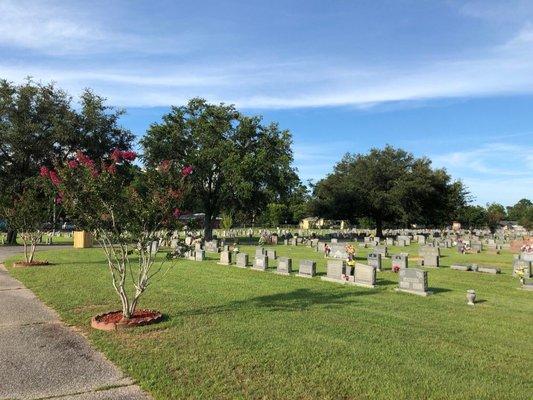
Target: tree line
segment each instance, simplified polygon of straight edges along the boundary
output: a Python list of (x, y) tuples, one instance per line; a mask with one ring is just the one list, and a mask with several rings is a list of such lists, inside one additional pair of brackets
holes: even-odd
[[(360, 226), (376, 227), (378, 236), (385, 226), (408, 227), (413, 225), (439, 227), (457, 220), (470, 227), (492, 226), (505, 218), (519, 221), (524, 225), (531, 224), (532, 203), (527, 199), (508, 209), (495, 205), (485, 208), (469, 205), (471, 198), (461, 181), (454, 181), (444, 169), (433, 168), (429, 159), (416, 157), (407, 151), (389, 146), (382, 149), (372, 149), (368, 154), (346, 154), (329, 175), (315, 184), (303, 185), (293, 164), (292, 139), (290, 132), (273, 123), (265, 124), (260, 116), (245, 115), (232, 105), (207, 103), (204, 99), (194, 98), (184, 105), (172, 107), (159, 122), (153, 123), (138, 143), (141, 161), (145, 168), (153, 168), (165, 162), (194, 166), (184, 204), (188, 211), (204, 213), (204, 235), (209, 240), (216, 219), (221, 216), (225, 225), (249, 225), (276, 226), (296, 223), (307, 215), (347, 220)], [(20, 85), (0, 79), (0, 205), (11, 205), (13, 199), (23, 191), (25, 181), (38, 173), (39, 168), (56, 166), (81, 151), (93, 160), (105, 159), (116, 150), (129, 150), (137, 144), (132, 133), (119, 124), (124, 111), (107, 105), (105, 99), (88, 89), (75, 101), (69, 94), (52, 84), (44, 84), (28, 79)], [(63, 209), (51, 200), (51, 223), (56, 223)], [(8, 225), (9, 240), (13, 242), (15, 232)]]

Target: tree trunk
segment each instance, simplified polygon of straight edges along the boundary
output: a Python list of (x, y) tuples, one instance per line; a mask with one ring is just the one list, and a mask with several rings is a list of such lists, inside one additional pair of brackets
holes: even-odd
[(212, 226), (212, 217), (211, 213), (206, 212), (204, 218), (204, 240), (208, 241), (212, 240), (213, 227)]
[(9, 245), (15, 245), (17, 244), (16, 240), (17, 236), (17, 231), (12, 229), (8, 229), (7, 232), (6, 244)]
[(377, 237), (381, 238), (383, 235), (383, 222), (380, 218), (376, 218), (376, 237)]

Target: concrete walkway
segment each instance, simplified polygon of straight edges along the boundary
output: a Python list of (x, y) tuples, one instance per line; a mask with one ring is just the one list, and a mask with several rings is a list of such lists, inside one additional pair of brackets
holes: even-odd
[[(55, 312), (46, 306), (29, 290), (9, 275), (5, 268), (0, 264), (0, 399), (51, 399), (72, 400), (137, 399), (148, 400), (152, 398), (146, 394), (100, 353), (93, 349), (85, 338), (71, 329), (61, 322)], [(8, 257), (21, 251), (21, 247), (8, 247), (0, 246), (0, 263)], [(61, 246), (45, 246), (41, 249), (59, 248)]]

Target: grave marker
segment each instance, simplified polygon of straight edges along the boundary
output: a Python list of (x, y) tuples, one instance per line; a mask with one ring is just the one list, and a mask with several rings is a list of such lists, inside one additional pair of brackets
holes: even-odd
[(236, 266), (242, 268), (246, 268), (248, 265), (249, 261), (249, 257), (247, 253), (237, 253), (236, 256)]
[(432, 292), (428, 291), (428, 281), (427, 277), (428, 275), (427, 271), (411, 268), (407, 268), (405, 269), (401, 269), (399, 273), (399, 287), (395, 290), (423, 296), (429, 296)]
[(316, 262), (312, 260), (301, 260), (299, 264), (299, 269), (298, 276), (303, 277), (310, 278), (315, 276), (316, 274)]
[(256, 256), (254, 260), (254, 264), (252, 267), (252, 269), (260, 271), (265, 271), (268, 267), (268, 257), (265, 253), (261, 255), (256, 255)]
[(277, 274), (288, 275), (293, 272), (292, 271), (292, 259), (287, 257), (279, 257), (278, 259), (278, 263), (276, 272)]

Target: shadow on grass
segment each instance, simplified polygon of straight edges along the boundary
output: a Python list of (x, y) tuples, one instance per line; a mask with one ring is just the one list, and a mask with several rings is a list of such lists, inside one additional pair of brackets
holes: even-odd
[(397, 286), (398, 284), (398, 282), (387, 279), (381, 278), (377, 278), (377, 283), (378, 287)]
[(345, 290), (333, 291), (321, 291), (305, 288), (301, 288), (288, 292), (278, 293), (250, 298), (245, 300), (235, 301), (223, 305), (185, 311), (177, 314), (176, 316), (183, 316), (206, 315), (224, 313), (248, 309), (255, 309), (262, 308), (271, 311), (301, 311), (316, 307), (332, 308), (339, 305), (345, 305), (355, 303), (357, 297), (376, 294), (376, 291), (357, 291), (357, 292)]
[(430, 287), (427, 289), (435, 294), (449, 292), (451, 291), (451, 289), (443, 288)]

